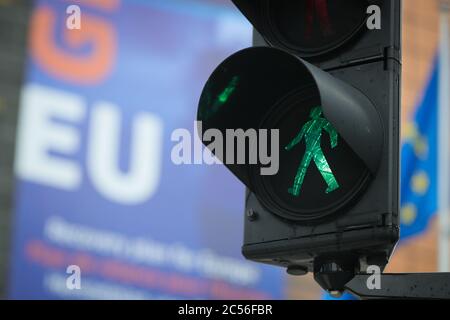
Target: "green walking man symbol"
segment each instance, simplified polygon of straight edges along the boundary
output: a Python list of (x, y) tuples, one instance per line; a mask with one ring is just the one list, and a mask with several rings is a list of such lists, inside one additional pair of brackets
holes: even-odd
[(289, 189), (289, 193), (298, 197), (301, 189), (308, 169), (313, 160), (315, 164), (328, 186), (326, 193), (330, 193), (338, 189), (339, 185), (326, 159), (321, 147), (321, 140), (323, 129), (329, 134), (332, 148), (337, 147), (338, 141), (338, 133), (327, 119), (321, 117), (322, 113), (321, 107), (316, 107), (311, 110), (310, 117), (312, 120), (308, 121), (302, 128), (300, 132), (285, 148), (288, 152), (292, 149), (305, 138), (306, 147), (305, 154), (299, 167), (292, 188)]

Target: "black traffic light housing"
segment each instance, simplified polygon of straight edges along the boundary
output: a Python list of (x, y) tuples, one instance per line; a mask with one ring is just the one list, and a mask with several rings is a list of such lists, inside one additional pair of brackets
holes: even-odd
[[(320, 0), (257, 0), (253, 1), (243, 0), (231, 0), (255, 27), (255, 33), (254, 46), (269, 46), (282, 49), (309, 61), (323, 70), (327, 70), (376, 61), (381, 61), (387, 58), (401, 62), (401, 25), (401, 0), (336, 0), (332, 1)], [(313, 41), (321, 38), (317, 31), (312, 34), (310, 41), (301, 39), (305, 35), (302, 26), (304, 22), (304, 9), (307, 2), (312, 3), (327, 2), (329, 15), (335, 15), (332, 26), (335, 36), (323, 37), (321, 41)], [(381, 29), (368, 30), (367, 22), (371, 6), (376, 6), (381, 9)], [(314, 21), (316, 29), (324, 28), (317, 25), (321, 21)], [(320, 20), (318, 12), (316, 20)]]
[[(202, 122), (202, 133), (209, 129), (216, 129), (225, 134), (227, 129), (279, 129), (280, 171), (274, 176), (261, 176), (262, 164), (224, 164), (247, 186), (245, 231), (242, 252), (246, 258), (259, 262), (284, 267), (293, 275), (314, 272), (316, 280), (327, 290), (342, 290), (345, 284), (368, 265), (377, 265), (384, 269), (399, 237), (399, 121), (401, 58), (400, 18), (401, 0), (366, 1), (362, 0), (258, 0), (235, 0), (234, 2), (255, 27), (254, 47), (236, 53), (223, 62), (210, 77), (200, 100), (198, 120)], [(294, 196), (286, 191), (294, 179), (296, 167), (308, 151), (304, 142), (288, 152), (285, 147), (304, 123), (311, 121), (312, 109), (321, 106), (322, 116), (331, 123), (339, 135), (339, 147), (334, 149), (327, 142), (328, 134), (319, 135), (320, 146), (329, 162), (340, 188), (333, 192), (325, 192), (324, 173), (311, 167), (304, 177), (304, 184), (300, 194)], [(380, 8), (381, 29), (368, 30), (366, 9), (375, 4)], [(227, 99), (217, 100), (224, 92), (228, 93)], [(322, 12), (329, 3), (327, 16)]]

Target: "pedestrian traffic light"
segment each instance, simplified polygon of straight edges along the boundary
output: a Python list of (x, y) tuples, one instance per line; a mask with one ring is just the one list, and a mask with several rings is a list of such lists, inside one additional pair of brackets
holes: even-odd
[[(377, 265), (384, 269), (398, 239), (399, 173), (399, 97), (401, 61), (400, 46), (400, 0), (364, 1), (360, 0), (233, 0), (235, 4), (255, 27), (254, 47), (237, 52), (220, 64), (210, 77), (201, 95), (197, 119), (201, 122), (200, 133), (204, 143), (247, 188), (245, 227), (243, 253), (246, 258), (259, 262), (285, 267), (291, 275), (314, 272), (316, 280), (328, 291), (342, 290), (345, 284), (368, 265)], [(278, 161), (277, 170), (267, 170), (267, 162), (256, 157), (260, 149), (275, 151)], [(225, 152), (218, 152), (209, 133), (214, 132), (226, 138)]]

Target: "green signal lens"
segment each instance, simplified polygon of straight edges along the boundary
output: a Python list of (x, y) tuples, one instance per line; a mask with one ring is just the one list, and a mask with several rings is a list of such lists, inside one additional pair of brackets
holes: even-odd
[(288, 219), (313, 222), (339, 212), (356, 201), (370, 181), (370, 172), (364, 163), (337, 130), (334, 125), (324, 114), (320, 99), (313, 87), (303, 87), (285, 96), (274, 108), (261, 127), (278, 128), (280, 135), (280, 153), (279, 172), (273, 176), (255, 176), (252, 183), (259, 200), (274, 213)]
[(311, 110), (310, 116), (311, 120), (304, 125), (299, 133), (285, 148), (288, 152), (304, 139), (306, 147), (304, 155), (295, 177), (293, 186), (288, 191), (291, 195), (298, 197), (300, 193), (307, 171), (313, 161), (328, 186), (326, 193), (330, 193), (338, 189), (339, 185), (332, 171), (324, 153), (321, 147), (321, 140), (323, 131), (326, 131), (330, 137), (330, 142), (333, 149), (337, 146), (338, 140), (338, 136), (337, 132), (329, 121), (321, 116), (322, 115), (322, 111), (321, 107), (316, 107)]

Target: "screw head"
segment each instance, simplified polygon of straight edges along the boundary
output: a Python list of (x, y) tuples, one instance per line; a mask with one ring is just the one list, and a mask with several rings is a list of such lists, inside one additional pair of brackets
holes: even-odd
[(258, 216), (257, 211), (256, 213), (253, 209), (249, 209), (248, 211), (247, 209), (247, 217), (250, 221), (254, 221), (256, 220)]
[(289, 275), (296, 276), (303, 276), (307, 274), (308, 273), (308, 269), (307, 268), (302, 266), (298, 266), (294, 265), (295, 266), (290, 266), (287, 268), (287, 272)]

